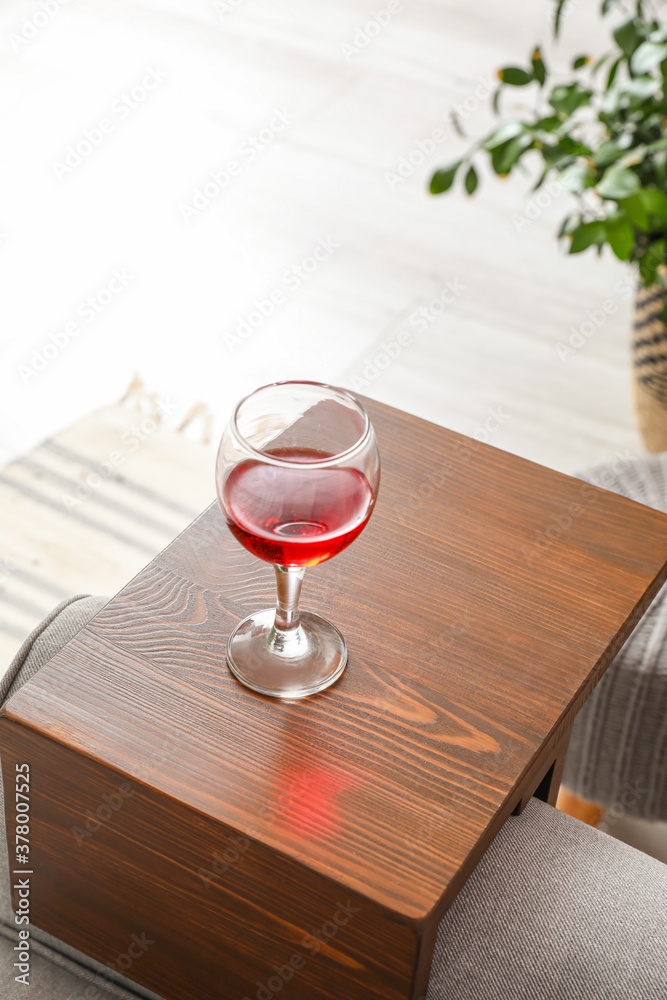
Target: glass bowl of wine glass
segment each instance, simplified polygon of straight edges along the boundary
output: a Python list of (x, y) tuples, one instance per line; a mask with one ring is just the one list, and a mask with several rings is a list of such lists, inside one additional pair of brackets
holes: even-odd
[(277, 584), (277, 607), (254, 612), (238, 624), (228, 638), (227, 663), (235, 678), (261, 694), (290, 699), (302, 698), (330, 687), (344, 671), (348, 656), (345, 641), (336, 626), (316, 613), (299, 611), (299, 598), (305, 570), (337, 555), (357, 538), (370, 518), (377, 497), (380, 475), (380, 462), (374, 430), (361, 403), (343, 389), (321, 383), (292, 381), (275, 383), (260, 388), (238, 402), (222, 438), (215, 467), (218, 501), (230, 531), (249, 552), (274, 566)]

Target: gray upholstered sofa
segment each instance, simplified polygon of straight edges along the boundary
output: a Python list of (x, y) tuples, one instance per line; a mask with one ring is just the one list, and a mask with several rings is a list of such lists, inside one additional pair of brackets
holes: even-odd
[[(617, 810), (623, 815), (654, 821), (667, 821), (667, 586), (663, 588), (575, 720), (562, 783), (578, 797), (600, 805), (614, 816)], [(581, 474), (582, 479), (667, 513), (667, 453), (621, 459), (590, 468)]]
[[(667, 1000), (667, 867), (534, 799), (521, 816), (511, 817), (441, 923), (427, 998), (422, 1000)], [(155, 997), (148, 991), (32, 927), (30, 986), (15, 982), (17, 933), (10, 904), (4, 814), (0, 837), (0, 1000), (104, 1000), (111, 998)], [(25, 642), (0, 685), (0, 702), (8, 699), (105, 604), (102, 598), (78, 597), (62, 603)]]

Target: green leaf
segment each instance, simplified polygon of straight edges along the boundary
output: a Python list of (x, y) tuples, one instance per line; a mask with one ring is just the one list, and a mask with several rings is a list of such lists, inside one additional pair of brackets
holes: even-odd
[(650, 76), (641, 76), (624, 82), (619, 85), (620, 95), (626, 94), (637, 97), (643, 100), (656, 94), (661, 89), (661, 84), (659, 80)]
[(482, 144), (483, 148), (490, 151), (502, 145), (514, 137), (519, 135), (524, 131), (525, 127), (522, 122), (514, 119), (510, 119), (501, 123), (486, 139)]
[(533, 78), (542, 86), (544, 85), (546, 78), (546, 69), (539, 46), (533, 50), (532, 59)]
[(602, 245), (605, 241), (606, 237), (605, 220), (600, 220), (587, 223), (582, 223), (575, 228), (572, 232), (572, 241), (570, 246), (569, 253), (572, 254), (581, 252), (592, 245)]
[(498, 75), (502, 83), (513, 86), (525, 86), (534, 80), (533, 75), (518, 67), (506, 67), (498, 71)]
[(631, 17), (617, 26), (613, 33), (614, 39), (626, 57), (631, 57), (640, 44), (642, 40), (637, 30), (634, 17)]
[(553, 88), (549, 97), (549, 102), (555, 111), (569, 116), (580, 107), (589, 103), (592, 95), (591, 91), (580, 87), (577, 83), (567, 85), (559, 85)]
[(475, 191), (478, 185), (478, 176), (475, 168), (471, 165), (465, 177), (465, 188), (468, 195), (472, 195)]
[(511, 139), (502, 145), (494, 149), (491, 155), (493, 170), (500, 175), (505, 175), (509, 173), (514, 165), (529, 146), (533, 144), (533, 138), (528, 134), (522, 134)]
[(596, 60), (593, 66), (592, 71), (593, 76), (595, 76), (611, 57), (611, 53), (607, 53)]
[(662, 192), (653, 188), (643, 188), (638, 195), (647, 214), (650, 218), (650, 230), (662, 229), (667, 225), (667, 196)]
[(558, 239), (570, 234), (574, 228), (573, 224), (575, 217), (567, 215), (564, 220), (557, 235)]
[(667, 186), (667, 149), (657, 151), (653, 155), (653, 167), (657, 179), (663, 186)]
[(628, 260), (631, 254), (634, 244), (634, 232), (633, 227), (629, 219), (622, 212), (608, 217), (605, 221), (605, 228), (607, 241), (615, 255), (621, 260)]
[(493, 94), (492, 103), (492, 109), (497, 116), (500, 112), (500, 97), (503, 89), (501, 84), (501, 86), (497, 87)]
[(619, 162), (619, 166), (628, 167), (641, 166), (646, 156), (646, 146), (639, 145), (630, 150)]
[(446, 167), (438, 170), (433, 174), (430, 184), (430, 193), (434, 194), (438, 194), (446, 192), (451, 188), (458, 170), (462, 161), (459, 161)]
[(663, 43), (643, 42), (636, 50), (632, 56), (631, 63), (632, 71), (637, 74), (643, 74), (649, 71), (660, 62), (667, 57), (667, 44)]
[(532, 192), (536, 191), (540, 189), (545, 180), (548, 175), (550, 168), (547, 166), (545, 166), (538, 179), (535, 184), (531, 190)]
[(590, 57), (586, 55), (580, 55), (573, 60), (572, 67), (575, 71), (587, 65), (590, 60)]
[(569, 135), (563, 135), (559, 140), (559, 147), (564, 150), (564, 152), (579, 156), (584, 156), (588, 157), (592, 155), (592, 150), (587, 146), (578, 140), (574, 139)]
[(665, 262), (665, 248), (666, 244), (664, 238), (650, 245), (639, 260), (639, 272), (642, 280), (647, 287), (651, 286), (655, 281), (658, 267)]
[(619, 159), (624, 155), (624, 150), (620, 148), (617, 140), (611, 139), (602, 143), (593, 156), (593, 160), (596, 166), (600, 166), (605, 167)]
[(596, 187), (597, 192), (605, 199), (620, 199), (628, 197), (639, 191), (641, 185), (637, 176), (634, 172), (627, 168), (612, 164), (605, 172), (601, 180)]
[(555, 39), (559, 34), (561, 21), (563, 10), (566, 0), (557, 0), (555, 13), (553, 30)]
[(627, 198), (618, 201), (619, 206), (635, 226), (644, 232), (648, 232), (649, 228), (649, 222), (647, 212), (642, 199), (642, 191)]
[(595, 186), (597, 177), (596, 173), (589, 165), (582, 163), (574, 163), (563, 171), (560, 177), (560, 181), (564, 189), (575, 193), (579, 193), (585, 189)]
[(545, 161), (561, 170), (570, 164), (574, 162), (575, 158), (583, 156), (587, 158), (591, 156), (591, 150), (580, 142), (567, 135), (562, 135), (555, 144), (544, 143), (540, 148), (542, 154)]
[(607, 79), (605, 90), (609, 91), (613, 84), (615, 80), (617, 73), (619, 67), (623, 59), (623, 56), (619, 56), (612, 65), (609, 72)]
[(553, 145), (545, 144), (541, 147), (540, 152), (545, 162), (550, 168), (554, 168), (560, 171), (564, 170), (567, 166), (574, 162), (574, 157), (566, 152), (558, 145)]
[(559, 128), (562, 122), (559, 116), (555, 115), (551, 115), (538, 119), (531, 128), (537, 131), (539, 130), (544, 131), (551, 132)]
[(450, 119), (454, 130), (459, 136), (463, 138), (468, 138), (461, 124), (459, 117), (455, 111), (451, 111), (450, 114)]

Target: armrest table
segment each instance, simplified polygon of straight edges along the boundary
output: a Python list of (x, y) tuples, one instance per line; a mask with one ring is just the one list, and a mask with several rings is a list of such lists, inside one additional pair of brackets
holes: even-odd
[(349, 550), (306, 575), (302, 604), (327, 614), (346, 635), (350, 656), (346, 671), (332, 690), (291, 704), (258, 696), (236, 683), (224, 664), (226, 636), (240, 618), (274, 601), (273, 573), (237, 545), (213, 505), (119, 593), (94, 620), (9, 702), (0, 726), (11, 871), (20, 870), (14, 854), (14, 764), (31, 765), (31, 920), (39, 926), (170, 1000), (266, 1000), (281, 990), (295, 1000), (413, 1000), (425, 994), (439, 920), (508, 816), (535, 794), (553, 803), (574, 716), (664, 580), (667, 570), (667, 516), (385, 406), (366, 401), (378, 434), (383, 466), (380, 496), (371, 524)]

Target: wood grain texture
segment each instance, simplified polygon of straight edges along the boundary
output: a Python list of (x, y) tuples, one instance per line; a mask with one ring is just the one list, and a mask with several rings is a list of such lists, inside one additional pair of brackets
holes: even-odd
[[(49, 793), (33, 797), (31, 840), (40, 849), (31, 884), (31, 907), (36, 923), (75, 947), (85, 941), (85, 952), (102, 962), (115, 964), (126, 953), (134, 935), (151, 943), (126, 973), (166, 998), (255, 998), (258, 983), (275, 975), (274, 965), (284, 969), (295, 954), (303, 958), (303, 967), (293, 971), (290, 996), (401, 1000), (410, 988), (417, 935), (415, 929), (397, 921), (381, 923), (382, 949), (378, 949), (378, 909), (334, 882), (311, 873), (305, 893), (299, 860), (276, 856), (273, 850), (255, 840), (245, 842), (235, 831), (135, 781), (123, 804), (81, 845), (72, 834), (81, 830), (85, 814), (94, 815), (118, 794), (124, 778), (87, 757), (10, 723), (3, 734), (3, 758), (30, 760), (32, 780)], [(76, 784), (62, 779), (76, 774)], [(331, 983), (331, 990), (320, 991), (322, 984)]]
[[(346, 996), (418, 997), (425, 991), (437, 922), (508, 815), (536, 790), (553, 764), (557, 775), (573, 717), (667, 574), (667, 516), (368, 400), (384, 462), (379, 500), (369, 527), (348, 551), (307, 574), (302, 605), (325, 613), (341, 628), (349, 644), (349, 665), (334, 689), (302, 702), (284, 703), (253, 694), (235, 682), (224, 665), (225, 636), (241, 617), (273, 602), (273, 572), (239, 547), (213, 506), (126, 587), (85, 630), (12, 699), (0, 726), (4, 759), (33, 753), (44, 772), (34, 849), (41, 855), (43, 879), (37, 922), (99, 958), (121, 935), (130, 936), (134, 912), (147, 921), (151, 905), (162, 913), (160, 959), (170, 971), (168, 991), (150, 963), (137, 963), (136, 979), (172, 1000), (238, 998), (240, 982), (250, 998), (273, 961), (280, 962), (280, 934), (288, 951), (294, 932), (331, 919), (330, 906), (342, 892), (356, 897), (375, 930), (360, 950), (352, 922), (331, 967), (318, 955), (290, 983), (291, 996), (315, 1000)], [(242, 940), (221, 940), (215, 961), (210, 938), (192, 966), (196, 935), (186, 947), (173, 922), (193, 920), (208, 894), (195, 875), (207, 853), (236, 832), (253, 845), (231, 875), (216, 921), (255, 906)], [(73, 818), (99, 799), (104, 783), (128, 777), (142, 790), (69, 859), (64, 850)], [(82, 909), (70, 917), (62, 898), (64, 872), (77, 881)], [(229, 984), (212, 993), (212, 963), (230, 970)], [(113, 880), (127, 859), (143, 878)], [(189, 855), (183, 850), (188, 828), (202, 847)], [(154, 865), (161, 875), (151, 890)], [(49, 764), (49, 747), (61, 763)], [(170, 884), (178, 902), (169, 907)]]

